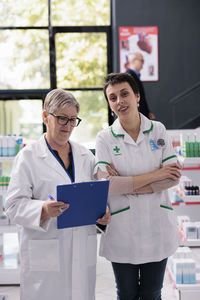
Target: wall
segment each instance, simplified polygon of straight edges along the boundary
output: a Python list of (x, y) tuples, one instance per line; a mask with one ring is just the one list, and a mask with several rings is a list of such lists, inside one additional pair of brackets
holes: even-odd
[[(199, 72), (200, 66), (200, 1), (198, 0), (112, 0), (112, 22), (113, 44), (113, 72), (119, 72), (119, 51), (118, 26), (158, 26), (159, 42), (159, 81), (155, 82), (144, 82), (144, 86), (151, 111), (155, 113), (156, 117), (165, 124), (168, 129), (173, 128), (172, 121), (172, 104), (169, 103), (170, 99), (190, 88), (198, 82), (200, 82), (200, 76)], [(200, 113), (200, 88), (189, 96), (184, 98), (183, 102), (176, 106), (176, 124), (182, 124), (188, 119)]]

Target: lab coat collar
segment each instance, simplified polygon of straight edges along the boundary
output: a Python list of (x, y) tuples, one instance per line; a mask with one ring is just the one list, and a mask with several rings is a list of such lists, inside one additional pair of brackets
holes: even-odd
[(110, 127), (111, 132), (114, 137), (124, 137), (126, 133), (126, 132), (121, 125), (118, 118), (114, 121), (114, 122)]
[(43, 134), (40, 139), (36, 142), (36, 156), (41, 157), (45, 157), (49, 154), (48, 153), (49, 150), (45, 140), (45, 134)]
[[(116, 119), (112, 125), (110, 127), (111, 133), (116, 137), (122, 137), (127, 134), (126, 132), (121, 125), (119, 121), (119, 119)], [(149, 132), (152, 131), (153, 127), (153, 122), (147, 118), (142, 114), (140, 112), (141, 122), (141, 126), (140, 131), (144, 134)]]
[[(116, 119), (112, 125), (110, 127), (111, 132), (114, 137), (123, 137), (125, 142), (130, 142), (132, 143), (133, 141), (127, 133), (120, 124), (119, 119)], [(145, 134), (149, 132), (152, 131), (153, 127), (153, 122), (140, 113), (141, 120), (141, 124), (140, 131), (137, 141), (138, 144), (144, 137), (144, 133)]]
[(69, 140), (69, 142), (71, 146), (73, 154), (74, 157), (78, 156), (87, 155), (88, 153), (88, 149), (81, 145), (73, 141)]
[[(46, 143), (45, 137), (45, 133), (44, 133), (37, 143), (36, 151), (36, 155), (39, 157), (44, 157), (48, 156), (50, 152)], [(87, 154), (87, 149), (81, 145), (73, 141), (69, 140), (72, 149), (73, 155), (74, 156), (78, 155), (76, 154), (83, 155)]]
[(148, 133), (153, 130), (153, 122), (142, 114), (140, 112), (141, 122), (141, 126), (140, 131), (144, 134)]
[[(61, 166), (49, 150), (45, 139), (45, 133), (39, 140), (36, 144), (36, 155), (39, 157), (44, 158), (45, 162), (52, 168), (61, 175), (65, 178), (66, 178), (67, 174), (63, 167)], [(72, 150), (73, 154), (74, 164), (75, 164), (80, 161), (80, 156), (85, 155), (88, 153), (87, 149), (81, 145), (80, 145), (77, 143), (70, 140), (69, 140)]]

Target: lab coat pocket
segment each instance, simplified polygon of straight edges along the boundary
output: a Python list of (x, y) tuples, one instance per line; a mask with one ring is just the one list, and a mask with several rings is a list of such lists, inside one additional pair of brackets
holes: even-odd
[(88, 266), (92, 266), (96, 265), (97, 259), (97, 238), (96, 234), (92, 235), (88, 235), (87, 246), (87, 264)]
[(33, 271), (59, 271), (60, 269), (59, 256), (59, 241), (55, 239), (51, 239), (53, 240), (30, 240), (29, 243), (29, 262), (30, 270)]
[(174, 213), (173, 209), (170, 204), (166, 203), (162, 204), (164, 203), (160, 204), (160, 216), (161, 224), (169, 229), (170, 228), (169, 225), (170, 224), (174, 223), (175, 217), (174, 218)]
[(164, 200), (163, 198), (160, 204), (160, 208), (168, 211), (173, 211), (173, 208), (170, 200), (165, 198)]

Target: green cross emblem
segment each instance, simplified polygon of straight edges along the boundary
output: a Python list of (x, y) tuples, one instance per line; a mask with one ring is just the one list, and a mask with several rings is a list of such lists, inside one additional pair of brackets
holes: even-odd
[(119, 149), (116, 145), (115, 148), (113, 149), (117, 154), (120, 150), (120, 147)]

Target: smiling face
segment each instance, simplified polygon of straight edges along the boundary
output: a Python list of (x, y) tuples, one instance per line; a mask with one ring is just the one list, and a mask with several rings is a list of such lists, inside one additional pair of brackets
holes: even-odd
[[(49, 144), (56, 147), (57, 146), (65, 146), (67, 143), (72, 132), (74, 128), (70, 124), (70, 122), (67, 123), (67, 125), (62, 125), (58, 124), (58, 122), (57, 118), (52, 115), (48, 114), (48, 112), (44, 110), (43, 113), (43, 118), (47, 128), (47, 132), (46, 137)], [(76, 118), (78, 114), (77, 109), (74, 105), (68, 105), (63, 108), (58, 110), (54, 112), (55, 115), (70, 118)]]
[(121, 83), (112, 85), (108, 85), (106, 92), (107, 97), (111, 110), (118, 116), (119, 120), (123, 121), (129, 117), (133, 117), (134, 115), (138, 114), (138, 105), (137, 105), (140, 99), (140, 98), (139, 94), (135, 94), (132, 89), (128, 82), (123, 82)]

